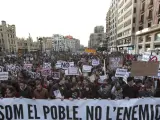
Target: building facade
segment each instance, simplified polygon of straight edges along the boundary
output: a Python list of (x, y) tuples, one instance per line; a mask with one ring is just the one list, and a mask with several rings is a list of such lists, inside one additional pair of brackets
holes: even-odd
[(158, 0), (139, 0), (138, 3), (139, 10), (137, 16), (138, 19), (137, 23), (136, 42), (136, 53), (142, 53), (147, 51), (152, 50), (160, 49), (160, 1)]
[(112, 0), (111, 3), (110, 7), (107, 13), (106, 20), (106, 32), (107, 36), (106, 34), (108, 46), (108, 50), (112, 51), (116, 50), (117, 46), (117, 29), (118, 13), (118, 1), (120, 0)]
[(17, 52), (17, 42), (16, 33), (16, 29), (15, 25), (9, 25), (5, 22), (7, 21), (2, 21), (0, 27), (0, 50), (7, 52), (5, 53)]
[(137, 17), (137, 13), (138, 9), (137, 4), (138, 1), (142, 1), (140, 0), (119, 0), (118, 5), (118, 15), (117, 32), (117, 46), (120, 52), (121, 51), (128, 50), (129, 53), (135, 53), (135, 35), (137, 23), (136, 25), (137, 18), (135, 17)]
[(107, 49), (109, 50), (111, 46), (112, 41), (111, 43), (110, 38), (110, 25), (111, 27), (110, 20), (111, 19), (110, 14), (111, 14), (110, 11), (111, 13), (110, 9), (109, 9), (106, 16), (106, 35)]
[(51, 37), (42, 37), (42, 47), (43, 51), (49, 51), (53, 49), (52, 42), (53, 38)]
[(32, 38), (32, 37), (29, 36), (27, 39), (23, 38), (17, 38), (17, 48), (18, 50), (22, 50), (24, 54), (25, 53), (28, 53), (33, 52), (39, 50), (39, 46), (40, 47), (38, 42), (36, 41), (34, 42)]
[(73, 36), (65, 36), (57, 34), (54, 34), (53, 37), (52, 42), (53, 50), (56, 51), (66, 51), (75, 52), (79, 51), (80, 47), (80, 40), (77, 39), (72, 37)]
[(102, 46), (105, 40), (106, 42), (106, 36), (104, 32), (104, 27), (102, 26), (96, 26), (94, 29), (94, 33), (92, 33), (90, 34), (90, 38), (88, 42), (88, 47), (90, 48), (94, 48), (95, 49), (101, 46), (101, 44)]

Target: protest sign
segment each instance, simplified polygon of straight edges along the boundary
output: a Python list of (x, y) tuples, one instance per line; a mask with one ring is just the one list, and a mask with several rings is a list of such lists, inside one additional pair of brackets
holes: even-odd
[(144, 77), (142, 76), (135, 76), (134, 79), (138, 79), (143, 80)]
[(55, 79), (60, 79), (60, 72), (52, 72), (52, 78)]
[(0, 72), (0, 81), (3, 80), (8, 80), (8, 72)]
[(159, 106), (160, 99), (158, 98), (150, 98), (140, 99), (120, 100), (95, 100), (91, 99), (87, 100), (73, 100), (75, 101), (66, 100), (62, 101), (58, 99), (54, 100), (41, 100), (21, 99), (6, 98), (0, 100), (0, 119), (3, 120), (158, 120), (159, 118), (160, 108), (160, 104)]
[(104, 83), (104, 79), (105, 80), (109, 77), (107, 75), (103, 75), (99, 77), (101, 78), (98, 80), (98, 83)]
[(152, 62), (138, 61), (133, 61), (131, 67), (131, 76), (157, 76), (159, 67), (159, 62)]
[(123, 57), (121, 56), (117, 57), (109, 57), (109, 68), (112, 70), (116, 70), (118, 68), (123, 67)]
[(92, 66), (98, 66), (100, 64), (99, 61), (100, 60), (92, 59)]
[(60, 68), (64, 69), (68, 69), (69, 67), (73, 67), (74, 66), (74, 62), (69, 62), (61, 61), (57, 61), (57, 62), (55, 66), (58, 70)]
[(130, 72), (126, 72), (126, 73), (123, 78), (123, 81), (127, 83), (127, 79), (130, 75)]
[(40, 77), (40, 73), (38, 72), (33, 72), (29, 71), (29, 75), (30, 75), (32, 79), (39, 78)]
[(86, 73), (91, 72), (92, 66), (87, 65), (83, 65), (82, 70), (85, 74)]
[(115, 77), (124, 77), (126, 75), (127, 69), (123, 69), (117, 68), (115, 75)]
[(15, 65), (14, 64), (10, 64), (6, 66), (6, 68), (8, 72), (11, 71), (15, 71)]
[(68, 70), (68, 75), (79, 75), (79, 71), (78, 67), (69, 67)]
[(55, 89), (54, 94), (56, 98), (61, 98), (62, 96), (60, 90), (56, 90)]
[(42, 76), (50, 76), (51, 74), (51, 70), (49, 69), (42, 69), (41, 72)]
[(52, 67), (51, 68), (51, 63), (44, 63), (43, 66), (44, 69), (51, 69)]

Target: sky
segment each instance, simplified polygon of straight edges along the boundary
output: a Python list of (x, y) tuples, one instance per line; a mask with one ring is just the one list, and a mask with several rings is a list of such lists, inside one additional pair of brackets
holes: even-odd
[(23, 37), (27, 38), (29, 36), (29, 32), (32, 37), (34, 41), (35, 41), (37, 37), (42, 36), (46, 37), (50, 37), (54, 34), (60, 34), (66, 36), (66, 35), (70, 35), (80, 40), (80, 43), (85, 46), (87, 47), (90, 34), (93, 33), (94, 27), (99, 25), (103, 25), (105, 28), (105, 23), (106, 15), (110, 5), (111, 0), (0, 0), (1, 5), (0, 10), (0, 21), (4, 20), (9, 24), (15, 24), (16, 26), (16, 31), (17, 37)]

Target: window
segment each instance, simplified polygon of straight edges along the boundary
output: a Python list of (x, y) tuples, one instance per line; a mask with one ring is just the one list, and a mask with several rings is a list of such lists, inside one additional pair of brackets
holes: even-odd
[(137, 0), (134, 0), (134, 3), (137, 3)]
[(131, 15), (132, 11), (133, 10), (129, 10), (124, 16), (124, 20), (125, 19)]
[(151, 22), (149, 22), (148, 25), (148, 27), (151, 27)]
[(155, 41), (160, 41), (160, 33), (157, 33), (155, 36)]
[(151, 37), (152, 36), (148, 35), (146, 37), (146, 42), (150, 42), (151, 41)]
[(153, 5), (153, 0), (150, 0), (149, 5)]
[(152, 17), (152, 10), (149, 10), (148, 16), (148, 20), (149, 18), (151, 21)]
[(134, 17), (133, 19), (133, 23), (136, 23), (136, 18)]
[(132, 32), (135, 32), (135, 27), (133, 27), (132, 30)]
[(140, 25), (139, 30), (143, 30), (143, 26), (141, 26)]
[(144, 1), (141, 5), (141, 12), (144, 12), (145, 8), (145, 3)]
[(136, 8), (134, 8), (134, 13), (136, 13)]
[(160, 3), (159, 6), (158, 14), (160, 14)]
[(118, 37), (122, 37), (122, 33), (120, 33), (119, 32)]
[(126, 27), (130, 25), (131, 23), (131, 19), (130, 19), (124, 23), (124, 27)]
[(132, 0), (125, 6), (124, 11), (128, 9), (132, 4)]
[(144, 20), (144, 15), (141, 15), (140, 22), (142, 22), (143, 24)]

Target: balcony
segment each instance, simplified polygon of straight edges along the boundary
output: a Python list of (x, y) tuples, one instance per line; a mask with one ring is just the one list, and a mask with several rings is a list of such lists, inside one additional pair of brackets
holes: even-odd
[(150, 0), (149, 5), (148, 3), (148, 8), (152, 8), (153, 6), (153, 0)]

